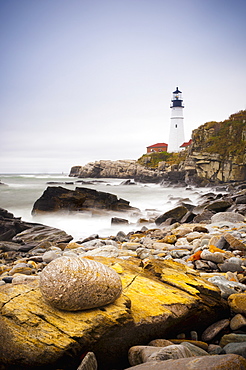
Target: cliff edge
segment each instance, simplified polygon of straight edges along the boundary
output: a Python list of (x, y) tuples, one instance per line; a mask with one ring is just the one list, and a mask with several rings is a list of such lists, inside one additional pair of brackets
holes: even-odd
[(246, 181), (246, 110), (231, 115), (228, 119), (222, 122), (208, 122), (193, 131), (192, 136), (192, 144), (187, 153), (186, 158), (179, 168), (181, 170), (195, 170), (198, 177), (211, 182), (215, 182)]

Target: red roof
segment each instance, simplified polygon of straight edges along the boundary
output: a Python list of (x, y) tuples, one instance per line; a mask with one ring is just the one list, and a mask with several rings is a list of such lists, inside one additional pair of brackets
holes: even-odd
[(184, 142), (180, 147), (186, 147), (190, 145), (191, 145), (192, 141), (192, 140), (191, 138), (188, 142)]
[(169, 145), (165, 143), (159, 143), (146, 147), (149, 148), (157, 148), (162, 147), (160, 148), (165, 147), (166, 147)]

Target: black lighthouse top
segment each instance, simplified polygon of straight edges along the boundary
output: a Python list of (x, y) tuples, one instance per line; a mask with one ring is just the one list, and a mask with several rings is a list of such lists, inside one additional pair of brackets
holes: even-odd
[(179, 90), (177, 86), (176, 89), (173, 93), (173, 97), (171, 106), (170, 106), (171, 108), (176, 107), (180, 107), (184, 108), (183, 103), (182, 96), (182, 92), (180, 91)]

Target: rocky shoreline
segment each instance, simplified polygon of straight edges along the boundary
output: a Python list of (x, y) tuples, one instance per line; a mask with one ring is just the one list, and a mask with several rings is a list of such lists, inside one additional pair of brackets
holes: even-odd
[[(201, 197), (199, 204), (193, 205), (185, 200), (181, 201), (171, 210), (151, 220), (139, 219), (138, 230), (126, 234), (120, 230), (116, 235), (101, 239), (99, 235), (92, 235), (85, 239), (75, 241), (63, 231), (43, 225), (24, 222), (5, 210), (0, 209), (0, 344), (0, 370), (27, 369), (100, 369), (104, 370), (123, 369), (190, 369), (246, 369), (246, 221), (246, 183), (239, 186), (228, 185), (220, 194), (211, 192)], [(122, 295), (113, 302), (103, 307), (73, 312), (63, 311), (51, 306), (43, 299), (40, 289), (40, 275), (45, 268), (55, 261), (65, 261), (72, 258), (79, 258), (102, 263), (117, 272), (122, 282)], [(71, 286), (70, 300), (75, 295)]]

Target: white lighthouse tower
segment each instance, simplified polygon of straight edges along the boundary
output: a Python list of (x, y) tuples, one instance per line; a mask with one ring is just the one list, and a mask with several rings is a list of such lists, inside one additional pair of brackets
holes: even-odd
[(170, 129), (168, 147), (168, 152), (178, 152), (182, 149), (180, 147), (184, 142), (184, 136), (183, 111), (184, 105), (183, 107), (182, 93), (177, 87), (173, 94), (172, 102), (171, 107), (171, 118)]

